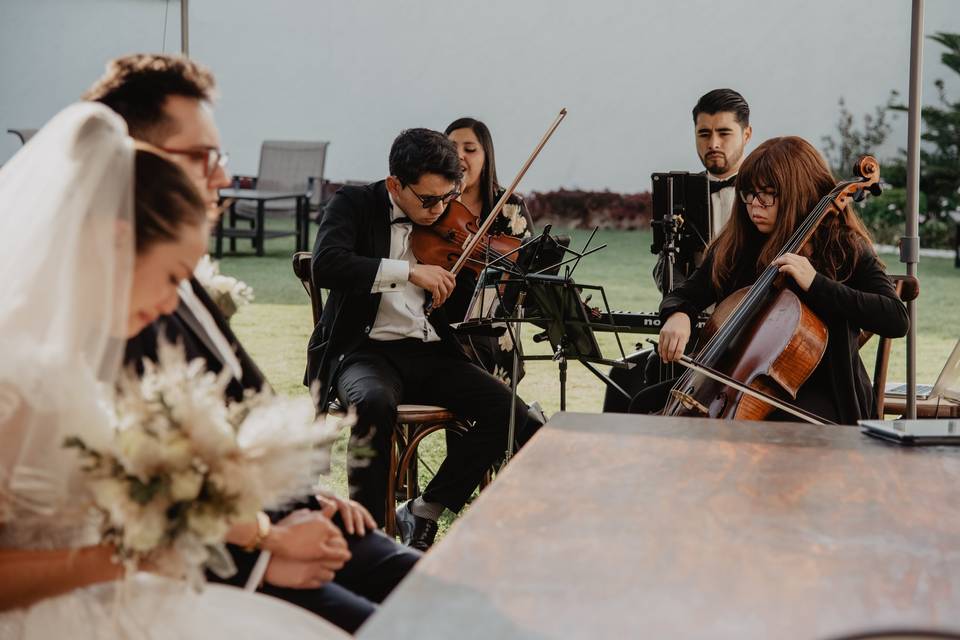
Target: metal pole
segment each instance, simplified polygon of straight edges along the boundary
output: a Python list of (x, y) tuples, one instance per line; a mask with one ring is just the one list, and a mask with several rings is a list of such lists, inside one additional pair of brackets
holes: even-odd
[(189, 0), (181, 0), (181, 52), (184, 56), (189, 57)]
[[(919, 198), (919, 174), (920, 118), (922, 99), (923, 0), (912, 0), (910, 70), (908, 116), (907, 191), (906, 229), (900, 245), (900, 261), (907, 264), (907, 275), (916, 277), (919, 258), (918, 216)], [(907, 303), (910, 324), (907, 340), (906, 376), (907, 380), (907, 418), (916, 419), (916, 300)]]

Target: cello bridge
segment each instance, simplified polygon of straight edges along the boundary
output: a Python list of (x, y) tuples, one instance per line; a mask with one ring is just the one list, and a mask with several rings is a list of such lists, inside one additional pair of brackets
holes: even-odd
[(675, 389), (670, 391), (674, 399), (678, 401), (685, 409), (698, 412), (705, 416), (709, 416), (709, 411), (707, 407), (702, 404), (690, 395)]

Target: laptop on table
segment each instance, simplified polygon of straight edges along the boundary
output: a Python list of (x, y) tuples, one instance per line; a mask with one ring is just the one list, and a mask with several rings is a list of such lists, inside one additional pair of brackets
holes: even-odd
[[(933, 385), (925, 384), (916, 384), (916, 399), (924, 400), (945, 395), (952, 398), (960, 395), (960, 358), (960, 340), (958, 340), (947, 359), (945, 364)], [(908, 387), (905, 383), (897, 382), (892, 382), (886, 384), (885, 393), (886, 398), (906, 398)]]

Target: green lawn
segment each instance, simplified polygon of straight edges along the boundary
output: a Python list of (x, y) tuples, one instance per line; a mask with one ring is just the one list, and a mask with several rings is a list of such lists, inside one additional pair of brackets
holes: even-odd
[[(255, 290), (256, 302), (238, 311), (232, 325), (242, 341), (277, 390), (286, 394), (306, 393), (301, 383), (304, 369), (306, 344), (313, 325), (307, 297), (291, 269), (292, 239), (279, 239), (267, 242), (267, 255), (261, 258), (250, 255), (227, 257), (221, 261), (221, 272), (245, 280)], [(584, 259), (574, 273), (577, 283), (603, 285), (612, 310), (655, 311), (661, 297), (650, 279), (655, 257), (650, 252), (651, 236), (649, 232), (600, 231), (590, 246), (607, 245), (606, 249)], [(960, 270), (953, 268), (953, 260), (924, 258), (918, 266), (922, 292), (918, 301), (918, 380), (932, 382), (960, 333)], [(520, 393), (528, 401), (538, 400), (548, 416), (559, 409), (559, 390), (556, 365), (551, 362), (531, 362), (526, 364), (527, 374), (520, 386)], [(572, 411), (598, 412), (602, 406), (603, 386), (595, 377), (578, 364), (571, 363), (568, 371), (567, 408)], [(888, 378), (895, 381), (905, 379), (905, 340), (898, 340), (893, 349)], [(530, 338), (534, 331), (528, 327), (523, 334), (526, 354), (547, 353), (546, 344), (534, 344)], [(346, 485), (342, 467), (343, 456), (339, 455), (331, 479), (334, 488), (342, 488)], [(601, 334), (599, 343), (612, 358), (619, 356), (613, 335)], [(590, 233), (574, 230), (556, 232), (570, 234), (573, 248), (581, 248)], [(883, 256), (891, 273), (905, 273), (904, 267), (895, 256)], [(871, 374), (875, 346), (864, 348), (863, 358)], [(629, 352), (641, 335), (624, 338), (624, 348)], [(599, 304), (599, 296), (595, 295), (592, 304)], [(442, 447), (442, 442), (425, 448)], [(341, 439), (339, 451), (345, 446)]]

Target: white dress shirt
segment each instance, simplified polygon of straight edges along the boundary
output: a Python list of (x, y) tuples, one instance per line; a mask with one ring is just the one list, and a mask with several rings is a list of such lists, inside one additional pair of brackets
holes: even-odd
[[(410, 245), (413, 222), (390, 224), (390, 243), (389, 258), (382, 258), (370, 293), (383, 293), (375, 321), (368, 334), (371, 339), (385, 341), (414, 338), (427, 342), (440, 341), (439, 337), (424, 312), (426, 292), (408, 281), (410, 270), (417, 262)], [(391, 221), (407, 217), (391, 198)]]
[(178, 287), (178, 292), (181, 301), (197, 319), (218, 351), (221, 360), (231, 371), (237, 380), (242, 380), (243, 374), (241, 365), (233, 349), (226, 338), (220, 330), (212, 316), (208, 310), (195, 294), (188, 280), (183, 280)]
[[(730, 217), (736, 195), (736, 191), (734, 187), (730, 186), (711, 194), (711, 239), (717, 235)], [(721, 180), (711, 174), (707, 173), (708, 180), (713, 182)]]

